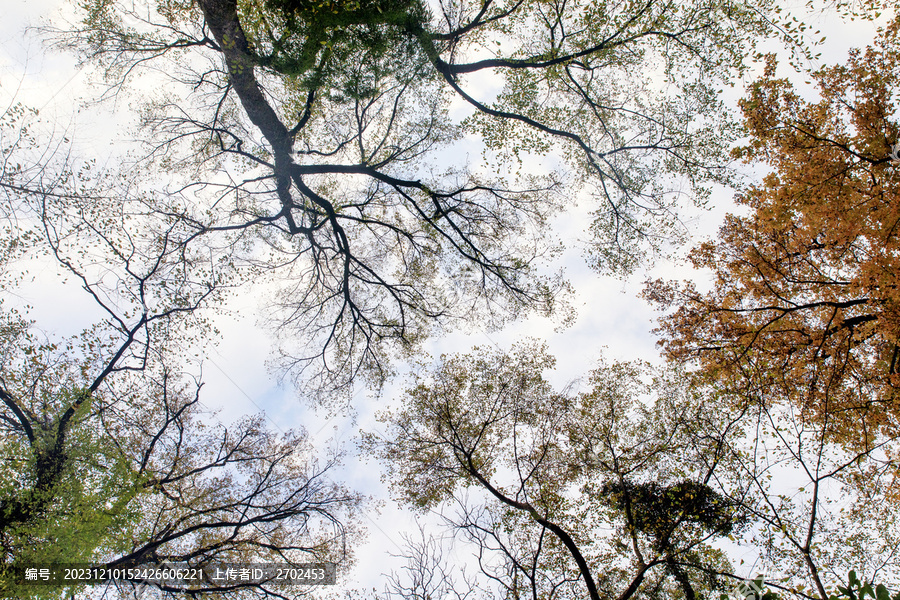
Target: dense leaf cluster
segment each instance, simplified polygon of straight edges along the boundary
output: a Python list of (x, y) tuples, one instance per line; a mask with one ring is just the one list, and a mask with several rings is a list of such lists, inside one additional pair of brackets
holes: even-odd
[(735, 528), (746, 523), (746, 519), (736, 515), (734, 503), (703, 483), (689, 480), (685, 480), (664, 486), (654, 482), (641, 484), (627, 481), (608, 482), (598, 491), (604, 501), (622, 513), (628, 512), (634, 528), (652, 537), (659, 543), (664, 543), (680, 523), (697, 525), (711, 533), (727, 535)]

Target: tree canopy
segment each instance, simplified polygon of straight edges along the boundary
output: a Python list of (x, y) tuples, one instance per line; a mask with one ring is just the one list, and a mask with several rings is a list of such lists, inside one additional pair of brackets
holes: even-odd
[[(716, 91), (740, 73), (758, 38), (772, 33), (772, 2), (633, 2), (613, 3), (530, 0), (437, 3), (226, 0), (131, 2), (92, 0), (82, 4), (81, 21), (66, 29), (49, 29), (52, 38), (100, 69), (113, 96), (141, 90), (139, 73), (166, 74), (163, 91), (148, 95), (140, 130), (149, 160), (166, 174), (166, 184), (148, 203), (148, 209), (179, 218), (189, 232), (183, 244), (204, 236), (220, 247), (246, 244), (239, 257), (270, 276), (280, 290), (268, 313), (282, 344), (283, 366), (315, 383), (319, 389), (346, 389), (357, 373), (381, 380), (390, 370), (391, 353), (410, 351), (431, 332), (470, 321), (490, 327), (531, 310), (558, 311), (565, 282), (541, 263), (556, 251), (548, 224), (578, 197), (590, 199), (594, 211), (589, 252), (596, 267), (625, 273), (646, 251), (683, 232), (673, 214), (686, 188), (702, 194), (704, 183), (724, 176), (722, 153), (733, 133)], [(479, 79), (489, 76), (499, 87), (498, 93), (479, 91)], [(468, 154), (484, 150), (481, 164)]]
[[(507, 354), (476, 349), (472, 354), (447, 356), (417, 374), (399, 410), (381, 415), (388, 428), (383, 436), (368, 436), (369, 447), (392, 466), (388, 482), (400, 498), (421, 509), (445, 508), (449, 524), (477, 547), (482, 571), (499, 584), (503, 597), (565, 598), (700, 597), (717, 586), (715, 574), (727, 571), (724, 555), (711, 542), (743, 526), (741, 505), (709, 487), (724, 446), (716, 437), (724, 423), (711, 421), (704, 403), (667, 377), (643, 381), (649, 366), (623, 363), (603, 365), (589, 375), (589, 389), (579, 393), (555, 391), (542, 375), (555, 361), (539, 343), (525, 343)], [(467, 494), (466, 488), (483, 492)]]
[[(81, 563), (118, 567), (180, 563), (199, 568), (215, 562), (333, 562), (346, 566), (362, 498), (329, 478), (339, 456), (314, 449), (302, 429), (271, 432), (261, 416), (246, 417), (227, 427), (201, 401), (201, 381), (191, 372), (190, 345), (210, 330), (196, 311), (220, 292), (227, 279), (227, 254), (220, 270), (206, 271), (207, 263), (194, 265), (182, 246), (173, 252), (171, 239), (178, 236), (178, 219), (140, 219), (141, 228), (132, 227), (142, 198), (130, 195), (121, 178), (94, 177), (89, 164), (76, 167), (60, 151), (44, 162), (5, 163), (0, 176), (4, 215), (0, 243), (0, 408), (0, 595), (6, 598), (60, 597), (61, 589), (20, 585), (23, 567)], [(27, 259), (42, 256), (59, 266), (95, 304), (100, 318), (80, 334), (62, 338), (43, 331), (7, 301)], [(18, 107), (0, 116), (0, 140), (6, 157), (47, 152), (29, 130), (26, 111)], [(258, 583), (181, 589), (176, 583), (157, 586), (164, 597), (286, 597), (276, 585)]]
[(716, 278), (709, 293), (656, 281), (647, 293), (661, 305), (678, 307), (662, 324), (663, 346), (676, 359), (698, 359), (704, 373), (745, 396), (757, 394), (768, 402), (791, 402), (802, 420), (829, 420), (829, 432), (851, 444), (871, 444), (884, 429), (892, 436), (897, 432), (896, 394), (900, 379), (897, 243), (900, 218), (900, 162), (891, 156), (900, 138), (896, 79), (900, 76), (900, 21), (894, 20), (869, 49), (852, 51), (847, 64), (823, 68), (813, 74), (821, 98), (817, 101), (803, 100), (788, 80), (776, 78), (774, 59), (742, 104), (750, 143), (734, 155), (772, 167), (771, 174), (736, 197), (750, 211), (746, 217), (729, 216), (716, 239), (695, 248), (690, 259), (697, 268), (710, 269)]
[(424, 544), (412, 547), (413, 577), (388, 589), (386, 598), (395, 598), (401, 590), (419, 590), (434, 578), (444, 597), (526, 598), (685, 599), (718, 597), (738, 589), (748, 565), (736, 564), (735, 556), (751, 556), (764, 564), (766, 586), (781, 597), (828, 600), (850, 570), (878, 574), (891, 583), (897, 575), (898, 507), (884, 482), (891, 474), (880, 462), (884, 449), (897, 450), (896, 437), (875, 448), (849, 449), (827, 438), (827, 424), (805, 424), (786, 406), (768, 404), (694, 382), (682, 371), (636, 363), (602, 363), (581, 382), (557, 391), (544, 377), (555, 362), (540, 343), (521, 343), (507, 352), (480, 349), (427, 362), (415, 373), (398, 409), (381, 413), (382, 432), (366, 434), (367, 447), (388, 465), (386, 480), (397, 499), (422, 511), (436, 511), (453, 534), (471, 546), (481, 573), (454, 587), (451, 576), (422, 555)]
[[(38, 138), (28, 127), (29, 111), (17, 106), (0, 117), (3, 262), (41, 252), (83, 288), (101, 317), (75, 337), (53, 338), (25, 316), (0, 305), (0, 543), (4, 568), (60, 556), (118, 566), (152, 562), (327, 560), (347, 564), (361, 496), (328, 479), (337, 456), (317, 453), (301, 431), (270, 432), (259, 417), (229, 426), (211, 424), (187, 350), (213, 329), (201, 317), (234, 287), (257, 281), (273, 287), (266, 318), (280, 341), (280, 365), (324, 399), (338, 399), (363, 377), (378, 387), (391, 372), (396, 356), (413, 357), (430, 334), (460, 325), (497, 326), (532, 311), (565, 315), (566, 280), (548, 265), (562, 246), (552, 236), (553, 220), (579, 202), (590, 202), (588, 254), (595, 269), (623, 275), (682, 231), (676, 210), (686, 195), (702, 203), (709, 183), (728, 180), (725, 150), (742, 130), (730, 121), (717, 92), (744, 73), (758, 40), (788, 29), (775, 2), (534, 0), (128, 0), (84, 0), (73, 23), (42, 29), (58, 46), (76, 51), (103, 78), (105, 98), (138, 99), (140, 146), (114, 170), (72, 157), (66, 141)], [(719, 239), (693, 252), (694, 265), (712, 268), (717, 278), (711, 293), (664, 282), (649, 284), (648, 296), (677, 310), (662, 323), (669, 358), (700, 363), (658, 370), (645, 363), (602, 363), (579, 385), (556, 390), (543, 374), (555, 361), (537, 341), (506, 352), (479, 350), (420, 365), (397, 407), (382, 414), (387, 436), (367, 435), (365, 449), (393, 467), (390, 483), (401, 502), (421, 511), (439, 511), (455, 534), (474, 545), (482, 579), (461, 590), (428, 540), (413, 549), (409, 586), (396, 579), (388, 595), (466, 597), (636, 599), (709, 597), (741, 579), (724, 549), (725, 539), (771, 562), (777, 593), (822, 600), (850, 567), (893, 577), (900, 540), (895, 487), (897, 436), (895, 401), (900, 359), (895, 300), (896, 118), (898, 20), (869, 49), (852, 54), (848, 65), (817, 71), (821, 100), (805, 101), (770, 66), (742, 104), (749, 143), (734, 156), (770, 164), (775, 172), (738, 198), (753, 214), (729, 218)], [(167, 596), (285, 597), (281, 590), (265, 585), (181, 590), (167, 584), (158, 588)], [(852, 576), (846, 595), (886, 595)], [(5, 577), (0, 594), (26, 595)]]

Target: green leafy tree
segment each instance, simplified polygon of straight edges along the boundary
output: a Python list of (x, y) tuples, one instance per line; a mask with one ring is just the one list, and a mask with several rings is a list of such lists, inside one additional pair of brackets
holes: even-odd
[[(828, 600), (863, 600), (868, 597), (877, 600), (897, 600), (900, 596), (900, 591), (892, 595), (886, 586), (882, 584), (866, 583), (860, 581), (856, 572), (852, 570), (847, 575), (847, 584), (837, 586), (835, 592), (828, 596)], [(747, 596), (748, 600), (778, 600), (780, 596), (765, 587), (765, 579), (761, 577), (754, 580), (749, 596)], [(728, 600), (729, 596), (722, 594), (722, 600)]]
[(831, 595), (829, 600), (862, 600), (868, 597), (877, 600), (895, 600), (900, 598), (900, 591), (892, 595), (883, 584), (865, 583), (859, 580), (856, 572), (852, 570), (848, 574), (848, 581), (846, 586), (838, 586), (836, 593)]
[[(87, 390), (59, 390), (57, 398), (46, 397), (47, 389), (41, 389), (39, 403), (24, 402), (10, 390), (17, 387), (14, 358), (6, 353), (0, 396), (3, 402), (2, 476), (0, 480), (0, 545), (2, 549), (4, 574), (0, 584), (4, 597), (13, 597), (30, 590), (18, 587), (14, 582), (26, 565), (46, 565), (60, 563), (88, 563), (102, 554), (120, 552), (127, 549), (141, 519), (139, 503), (134, 499), (143, 492), (146, 481), (129, 463), (112, 441), (88, 425), (91, 408), (91, 393)], [(33, 367), (48, 368), (42, 360), (56, 349), (51, 346), (30, 346), (26, 324), (6, 321), (4, 325), (4, 346), (24, 351)]]

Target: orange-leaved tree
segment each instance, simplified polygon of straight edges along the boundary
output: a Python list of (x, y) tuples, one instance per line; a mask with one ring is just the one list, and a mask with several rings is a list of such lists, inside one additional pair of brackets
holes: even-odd
[(851, 51), (847, 63), (813, 72), (820, 96), (815, 102), (804, 99), (788, 80), (776, 78), (774, 57), (741, 104), (750, 142), (733, 153), (747, 162), (762, 163), (773, 169), (763, 180), (736, 197), (749, 211), (746, 216), (728, 216), (717, 239), (700, 245), (689, 256), (696, 269), (710, 269), (715, 277), (709, 292), (692, 285), (658, 281), (648, 284), (646, 295), (664, 308), (676, 308), (661, 322), (662, 344), (671, 358), (698, 361), (700, 372), (733, 392), (791, 406), (801, 421), (826, 423), (829, 434), (852, 445), (873, 443), (879, 433), (896, 432), (900, 417), (900, 237), (900, 162), (896, 158), (900, 135), (898, 94), (900, 78), (900, 19), (895, 19), (868, 49)]

